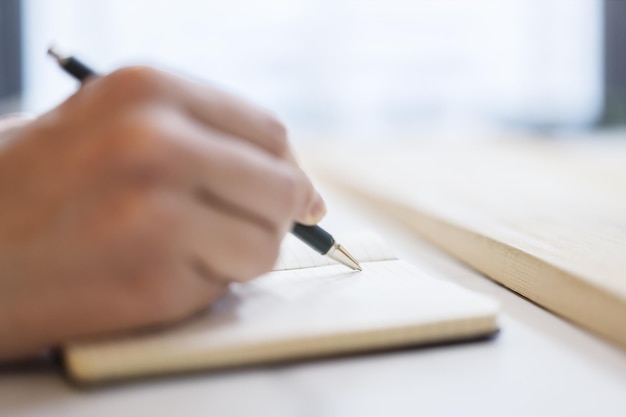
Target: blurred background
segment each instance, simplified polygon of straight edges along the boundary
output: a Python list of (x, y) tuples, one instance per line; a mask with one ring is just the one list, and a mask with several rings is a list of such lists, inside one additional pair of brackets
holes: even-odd
[(181, 72), (195, 78), (210, 81), (273, 110), (286, 122), (293, 138), (306, 137), (381, 140), (404, 137), (422, 139), (444, 132), (472, 137), (503, 131), (583, 131), (618, 126), (626, 121), (626, 0), (263, 0), (202, 1), (198, 0), (118, 0), (96, 1), (68, 0), (0, 0), (0, 111), (20, 110), (37, 114), (46, 111), (72, 93), (77, 86), (44, 55), (51, 42), (76, 55), (103, 72), (128, 64), (151, 64)]

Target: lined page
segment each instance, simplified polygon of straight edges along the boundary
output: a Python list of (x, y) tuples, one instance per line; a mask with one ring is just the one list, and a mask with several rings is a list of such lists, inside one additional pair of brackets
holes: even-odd
[[(306, 265), (301, 269), (285, 269), (271, 272), (251, 282), (231, 286), (230, 292), (205, 312), (185, 323), (158, 331), (98, 342), (76, 344), (65, 347), (68, 367), (75, 378), (86, 380), (113, 379), (131, 376), (253, 363), (334, 352), (367, 350), (372, 348), (465, 337), (493, 332), (496, 327), (497, 303), (485, 297), (444, 281), (435, 279), (411, 265), (396, 259), (378, 260), (392, 256), (384, 245), (372, 244), (372, 236), (364, 240), (362, 235), (355, 239), (346, 239), (351, 248), (364, 262), (362, 272), (351, 271), (342, 265), (305, 267), (323, 257), (311, 251), (315, 256), (309, 256), (307, 251), (296, 249), (288, 251), (291, 257), (283, 257), (291, 265)], [(298, 247), (300, 242), (288, 240), (285, 244)]]
[[(290, 233), (285, 238), (281, 247), (280, 255), (273, 269), (273, 271), (298, 269), (333, 265), (337, 265), (337, 262), (316, 252)], [(383, 239), (371, 232), (363, 232), (361, 233), (336, 237), (338, 242), (344, 246), (359, 262), (370, 262), (396, 259), (392, 251)]]

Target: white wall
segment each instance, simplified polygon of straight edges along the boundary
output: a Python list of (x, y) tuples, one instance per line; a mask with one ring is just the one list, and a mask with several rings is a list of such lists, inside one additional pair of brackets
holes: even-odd
[(26, 24), (26, 110), (41, 112), (63, 99), (75, 86), (44, 55), (48, 45), (52, 40), (104, 72), (129, 63), (152, 63), (180, 70), (195, 77), (214, 81), (280, 113), (295, 133), (328, 132), (374, 136), (407, 132), (427, 126), (472, 126), (499, 121), (580, 124), (592, 120), (598, 110), (600, 94), (600, 2), (596, 0), (258, 0), (203, 1), (199, 0), (118, 0), (96, 1), (72, 0), (25, 0)]

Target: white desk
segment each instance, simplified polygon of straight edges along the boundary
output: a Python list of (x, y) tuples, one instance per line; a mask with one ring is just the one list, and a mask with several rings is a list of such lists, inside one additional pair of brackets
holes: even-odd
[(331, 196), (331, 215), (325, 223), (332, 231), (369, 228), (378, 231), (397, 248), (400, 257), (428, 270), (436, 277), (449, 280), (498, 299), (502, 303), (501, 332), (494, 341), (395, 352), (272, 367), (158, 380), (89, 391), (80, 391), (68, 386), (53, 369), (4, 371), (0, 375), (0, 416), (24, 417), (29, 416), (65, 417), (84, 416), (272, 416), (351, 417), (380, 416), (604, 416), (626, 416), (626, 353), (569, 324), (455, 261), (376, 214), (354, 210), (354, 203)]

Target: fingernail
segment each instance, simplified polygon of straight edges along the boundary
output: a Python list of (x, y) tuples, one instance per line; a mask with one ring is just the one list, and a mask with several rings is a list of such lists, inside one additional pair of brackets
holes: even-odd
[(325, 215), (327, 211), (326, 205), (323, 199), (318, 195), (315, 202), (311, 208), (307, 217), (307, 223), (312, 224), (317, 224)]

